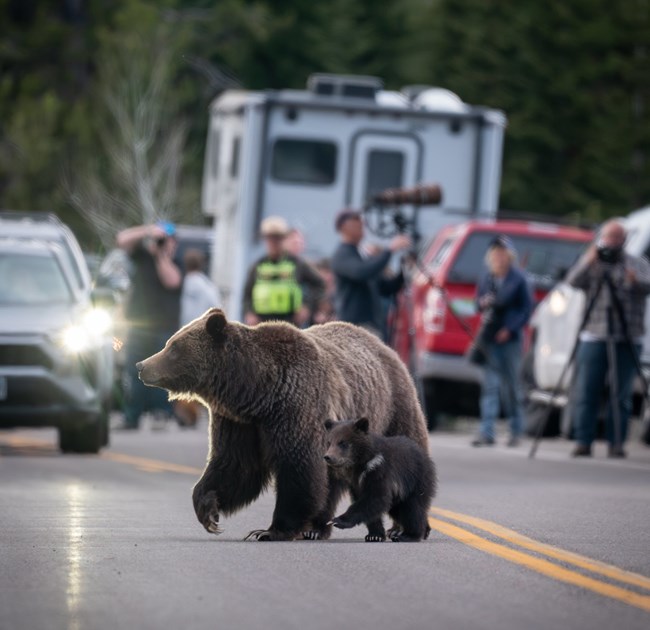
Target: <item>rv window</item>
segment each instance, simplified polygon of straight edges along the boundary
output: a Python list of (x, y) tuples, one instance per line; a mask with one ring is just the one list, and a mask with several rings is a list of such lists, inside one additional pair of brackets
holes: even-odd
[(279, 181), (294, 183), (328, 185), (333, 183), (336, 177), (337, 147), (334, 143), (310, 140), (281, 139), (275, 142), (272, 155), (271, 170), (272, 177)]
[(220, 139), (220, 135), (217, 130), (213, 130), (210, 145), (210, 154), (211, 172), (214, 179), (218, 179), (219, 167)]
[(398, 151), (378, 150), (373, 150), (368, 153), (366, 180), (366, 199), (370, 199), (375, 194), (389, 188), (401, 187), (403, 183), (403, 173), (404, 157), (403, 153)]
[(230, 167), (230, 175), (233, 179), (237, 178), (239, 170), (240, 149), (241, 139), (240, 137), (234, 137), (232, 145), (232, 153)]

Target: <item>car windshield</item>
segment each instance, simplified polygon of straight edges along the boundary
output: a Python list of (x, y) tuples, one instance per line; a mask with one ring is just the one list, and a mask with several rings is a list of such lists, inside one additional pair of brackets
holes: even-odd
[(72, 301), (72, 294), (57, 260), (51, 256), (40, 256), (27, 254), (5, 253), (0, 253), (0, 305), (39, 305), (63, 303), (68, 303)]
[[(523, 235), (509, 235), (516, 249), (521, 267), (526, 270), (529, 279), (535, 289), (549, 290), (574, 263), (587, 244), (581, 241)], [(486, 251), (491, 241), (495, 238), (496, 234), (489, 232), (475, 232), (466, 240), (449, 273), (449, 280), (453, 282), (475, 284), (486, 269), (484, 261)]]

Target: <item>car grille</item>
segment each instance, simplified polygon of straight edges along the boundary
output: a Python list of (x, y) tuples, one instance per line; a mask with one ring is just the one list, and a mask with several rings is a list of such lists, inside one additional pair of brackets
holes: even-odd
[(45, 354), (41, 349), (35, 346), (25, 345), (6, 345), (0, 347), (0, 366), (41, 366), (49, 369), (53, 369), (53, 363), (50, 357)]

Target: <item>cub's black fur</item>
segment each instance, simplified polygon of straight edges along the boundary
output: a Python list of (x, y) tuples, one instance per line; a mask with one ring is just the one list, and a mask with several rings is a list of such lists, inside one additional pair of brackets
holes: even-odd
[(327, 431), (327, 449), (325, 460), (337, 477), (345, 478), (349, 484), (353, 501), (348, 510), (330, 521), (336, 528), (347, 529), (364, 522), (368, 528), (367, 542), (378, 542), (386, 540), (386, 533), (381, 517), (387, 513), (392, 517), (395, 525), (389, 533), (389, 538), (395, 542), (417, 542), (428, 537), (430, 530), (427, 520), (428, 511), (437, 486), (434, 463), (417, 443), (403, 436), (387, 437), (369, 432), (369, 422), (365, 417), (355, 421), (335, 422), (328, 420), (324, 425)]

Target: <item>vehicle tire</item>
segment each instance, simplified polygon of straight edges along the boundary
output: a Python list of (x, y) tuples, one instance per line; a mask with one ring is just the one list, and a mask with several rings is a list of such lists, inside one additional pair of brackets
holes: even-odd
[(420, 389), (422, 406), (427, 422), (427, 427), (429, 431), (435, 431), (440, 423), (443, 410), (440, 397), (439, 389), (435, 380), (421, 380)]
[(70, 428), (59, 428), (59, 447), (62, 452), (67, 453), (98, 453), (102, 445), (103, 436), (102, 427), (101, 414), (94, 417), (92, 421)]
[(109, 445), (110, 439), (110, 413), (111, 409), (110, 402), (106, 402), (103, 406), (101, 416), (99, 421), (100, 423), (100, 437), (101, 447), (105, 447)]
[(537, 388), (533, 367), (534, 353), (534, 345), (531, 346), (522, 359), (521, 381), (524, 392), (524, 401), (525, 429), (527, 434), (532, 437), (536, 436), (541, 423), (546, 423), (541, 437), (556, 437), (560, 435), (561, 429), (560, 425), (561, 421), (561, 410), (554, 408), (549, 410), (548, 405), (541, 402), (531, 400), (529, 394), (533, 390)]

